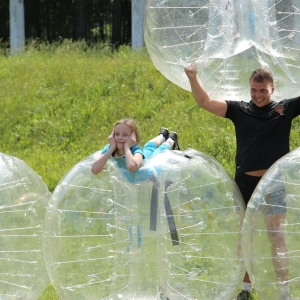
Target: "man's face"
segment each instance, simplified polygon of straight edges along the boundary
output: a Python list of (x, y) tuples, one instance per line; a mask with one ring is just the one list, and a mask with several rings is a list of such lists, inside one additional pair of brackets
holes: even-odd
[(271, 99), (271, 96), (274, 90), (274, 86), (268, 81), (265, 80), (264, 82), (258, 82), (251, 80), (250, 85), (250, 92), (252, 100), (255, 105), (259, 107), (263, 107), (270, 103)]

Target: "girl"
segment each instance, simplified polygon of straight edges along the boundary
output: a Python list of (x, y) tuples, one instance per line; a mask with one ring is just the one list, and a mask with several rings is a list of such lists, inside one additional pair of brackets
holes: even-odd
[(92, 173), (96, 175), (102, 171), (106, 163), (111, 156), (114, 158), (118, 166), (130, 182), (135, 182), (134, 176), (123, 171), (126, 170), (132, 172), (138, 170), (141, 166), (144, 158), (149, 158), (152, 156), (167, 150), (179, 150), (177, 139), (177, 135), (174, 131), (169, 132), (167, 128), (161, 128), (159, 135), (145, 144), (144, 150), (136, 144), (140, 141), (140, 137), (137, 126), (134, 120), (129, 118), (124, 118), (116, 122), (112, 132), (108, 138), (109, 143), (103, 148), (99, 157), (92, 165), (91, 169)]
[(106, 163), (111, 156), (115, 158), (117, 162), (118, 167), (125, 169), (126, 168), (129, 172), (133, 172), (137, 170), (141, 165), (144, 158), (143, 152), (142, 148), (137, 145), (140, 139), (139, 133), (136, 124), (134, 120), (128, 118), (124, 118), (116, 122), (112, 131), (112, 132), (108, 138), (109, 145), (108, 143), (102, 150), (100, 156), (92, 165), (91, 170), (93, 174), (97, 174), (102, 171)]

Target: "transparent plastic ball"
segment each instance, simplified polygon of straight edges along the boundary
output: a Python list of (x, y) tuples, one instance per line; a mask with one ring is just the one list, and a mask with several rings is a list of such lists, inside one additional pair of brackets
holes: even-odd
[(241, 228), (244, 211), (242, 198), (233, 180), (218, 162), (198, 151), (190, 149), (184, 151), (167, 151), (144, 161), (144, 165), (138, 171), (131, 173), (117, 168), (115, 161), (109, 160), (104, 170), (96, 176), (91, 173), (91, 166), (100, 153), (94, 153), (74, 166), (62, 179), (55, 190), (49, 203), (46, 214), (43, 241), (46, 265), (51, 280), (61, 299), (173, 299), (232, 299), (243, 277), (245, 271), (238, 246), (241, 241)]
[(51, 194), (42, 179), (23, 161), (15, 157), (0, 153), (0, 242), (0, 299), (37, 299), (43, 292), (49, 283), (49, 278), (44, 263), (42, 249), (42, 226), (48, 202), (50, 200)]
[[(300, 275), (300, 262), (299, 258), (300, 246), (300, 227), (299, 222), (300, 200), (300, 147), (286, 155), (275, 163), (267, 172), (260, 181), (249, 202), (245, 215), (242, 232), (243, 238), (242, 246), (247, 270), (254, 285), (261, 299), (300, 299), (299, 281)], [(289, 291), (292, 298), (289, 298)]]
[(183, 66), (196, 65), (201, 83), (210, 96), (214, 98), (249, 101), (249, 79), (253, 70), (262, 67), (268, 69), (273, 74), (275, 81), (275, 87), (274, 100), (280, 100), (298, 95), (298, 79), (300, 75), (300, 4), (299, 0), (287, 0), (283, 1), (267, 0), (163, 0), (147, 0), (145, 14), (144, 38), (146, 46), (155, 67), (168, 79), (179, 86), (190, 91), (190, 86)]

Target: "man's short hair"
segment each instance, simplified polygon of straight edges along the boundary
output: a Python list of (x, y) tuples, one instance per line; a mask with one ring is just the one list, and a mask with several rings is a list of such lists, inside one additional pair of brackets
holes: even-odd
[(273, 77), (272, 75), (268, 70), (261, 68), (253, 71), (252, 75), (250, 77), (250, 82), (252, 81), (261, 83), (265, 81), (269, 82), (273, 87), (274, 83)]

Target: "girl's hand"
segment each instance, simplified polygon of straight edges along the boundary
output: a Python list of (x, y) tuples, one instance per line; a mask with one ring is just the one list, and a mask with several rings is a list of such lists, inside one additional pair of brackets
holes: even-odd
[(114, 138), (114, 130), (113, 130), (108, 138), (108, 141), (110, 145), (110, 147), (112, 147), (116, 148), (116, 142)]
[(131, 148), (137, 143), (136, 138), (136, 133), (133, 131), (125, 143), (127, 145), (128, 145), (129, 148)]

